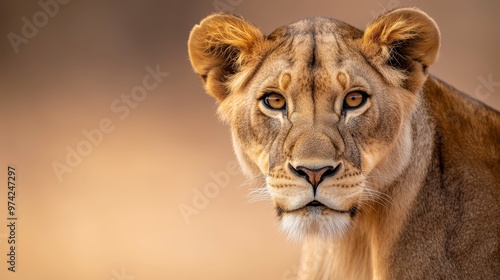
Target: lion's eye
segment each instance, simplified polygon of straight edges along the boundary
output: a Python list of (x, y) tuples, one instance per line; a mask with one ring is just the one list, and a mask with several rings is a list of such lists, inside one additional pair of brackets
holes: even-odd
[(355, 109), (363, 105), (367, 99), (367, 95), (363, 92), (358, 91), (354, 91), (354, 92), (349, 93), (345, 96), (344, 103), (343, 105), (344, 109)]
[(281, 95), (277, 93), (273, 92), (269, 92), (271, 93), (266, 94), (263, 99), (264, 105), (270, 109), (277, 110), (282, 110), (285, 108), (286, 102), (285, 98)]

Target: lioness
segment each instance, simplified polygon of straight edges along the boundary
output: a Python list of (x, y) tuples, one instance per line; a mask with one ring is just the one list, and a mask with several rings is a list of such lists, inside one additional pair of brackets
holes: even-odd
[(440, 33), (433, 19), (417, 8), (400, 8), (381, 15), (363, 31), (337, 20), (321, 17), (304, 20), (279, 28), (265, 37), (257, 27), (240, 17), (228, 14), (212, 14), (192, 29), (188, 44), (189, 56), (195, 72), (200, 75), (206, 90), (219, 103), (218, 112), (222, 120), (230, 124), (235, 151), (244, 171), (250, 176), (264, 176), (266, 183), (265, 190), (273, 200), (282, 229), (293, 238), (305, 240), (300, 279), (500, 279), (500, 113), (461, 93), (428, 73), (428, 67), (435, 62), (440, 43)]

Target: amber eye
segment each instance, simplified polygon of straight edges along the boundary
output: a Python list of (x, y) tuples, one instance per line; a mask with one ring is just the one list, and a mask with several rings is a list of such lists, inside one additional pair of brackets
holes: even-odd
[(271, 93), (266, 94), (263, 99), (264, 105), (270, 109), (277, 110), (283, 110), (285, 107), (286, 103), (285, 98), (281, 95), (277, 93), (273, 92), (269, 92)]
[(367, 98), (367, 95), (363, 92), (358, 91), (354, 91), (354, 92), (349, 93), (345, 96), (344, 103), (344, 109), (355, 109), (359, 107), (364, 104)]

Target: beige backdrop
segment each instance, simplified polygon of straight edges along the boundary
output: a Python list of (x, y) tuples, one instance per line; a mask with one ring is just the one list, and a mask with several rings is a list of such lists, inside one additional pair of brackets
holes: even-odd
[[(244, 16), (268, 33), (278, 26), (306, 17), (321, 15), (337, 18), (362, 28), (377, 14), (396, 5), (415, 5), (425, 10), (436, 20), (442, 31), (442, 47), (439, 60), (431, 69), (432, 73), (495, 108), (500, 109), (500, 22), (498, 1), (447, 1), (411, 0), (365, 1), (298, 0), (142, 1), (59, 1), (70, 3), (54, 5), (54, 0), (26, 1), (2, 0), (0, 4), (0, 93), (0, 250), (0, 279), (101, 279), (105, 280), (208, 279), (293, 279), (299, 255), (299, 245), (287, 241), (277, 228), (270, 202), (247, 203), (247, 194), (252, 185), (234, 170), (234, 162), (228, 129), (217, 121), (214, 101), (204, 93), (198, 78), (192, 72), (186, 51), (186, 43), (190, 28), (201, 19), (221, 7)], [(8, 272), (7, 165), (13, 165), (17, 169), (16, 202), (16, 273)], [(190, 215), (182, 216), (180, 208), (184, 209)], [(154, 71), (161, 72), (149, 77)]]

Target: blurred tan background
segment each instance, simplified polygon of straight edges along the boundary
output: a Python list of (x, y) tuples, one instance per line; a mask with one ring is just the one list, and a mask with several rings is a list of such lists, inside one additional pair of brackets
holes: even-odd
[[(205, 16), (222, 8), (244, 16), (268, 33), (277, 27), (307, 17), (322, 15), (338, 18), (362, 29), (377, 14), (396, 5), (421, 7), (435, 19), (442, 31), (442, 47), (439, 61), (431, 69), (432, 73), (495, 108), (500, 109), (500, 22), (498, 1), (441, 1), (417, 0), (362, 1), (300, 0), (259, 1), (241, 0), (200, 1), (73, 1), (48, 7), (49, 16), (38, 1), (1, 0), (0, 8), (0, 171), (0, 232), (0, 279), (103, 279), (108, 280), (205, 279), (293, 279), (301, 246), (287, 241), (276, 226), (271, 205), (267, 202), (247, 203), (250, 185), (235, 171), (229, 129), (217, 121), (214, 101), (204, 93), (198, 78), (191, 70), (186, 50), (186, 43), (190, 29)], [(17, 199), (16, 273), (7, 272), (7, 165), (17, 167)], [(25, 27), (28, 38), (23, 36), (24, 19), (39, 26), (35, 30)], [(169, 72), (152, 78), (147, 80), (151, 71)], [(141, 93), (144, 78), (150, 90)], [(42, 4), (58, 2), (42, 0)]]

